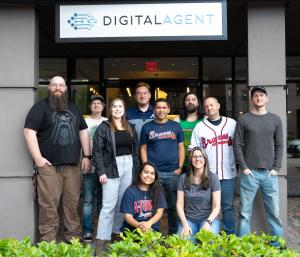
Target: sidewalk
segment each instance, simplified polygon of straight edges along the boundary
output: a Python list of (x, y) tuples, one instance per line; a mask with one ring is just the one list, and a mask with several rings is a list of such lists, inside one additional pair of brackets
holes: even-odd
[(292, 249), (295, 249), (300, 250), (300, 198), (288, 198), (288, 216), (287, 241), (287, 246)]

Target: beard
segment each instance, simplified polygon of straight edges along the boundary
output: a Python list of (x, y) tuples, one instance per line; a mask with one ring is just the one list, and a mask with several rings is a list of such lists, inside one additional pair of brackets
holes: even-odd
[(63, 94), (58, 96), (50, 92), (48, 94), (49, 107), (54, 111), (66, 111), (68, 108), (68, 91), (65, 91)]
[(193, 113), (197, 111), (198, 107), (194, 105), (190, 104), (186, 106), (186, 109), (187, 113)]

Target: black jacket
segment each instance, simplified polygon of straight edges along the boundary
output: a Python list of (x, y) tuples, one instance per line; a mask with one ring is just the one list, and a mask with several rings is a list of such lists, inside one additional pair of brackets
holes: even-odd
[[(115, 139), (115, 135), (111, 129), (108, 121), (103, 121), (96, 130), (94, 134), (93, 143), (92, 162), (95, 167), (95, 172), (100, 176), (106, 174), (108, 178), (117, 178), (119, 177), (116, 159)], [(139, 146), (138, 137), (134, 125), (130, 124), (133, 134), (132, 156), (133, 158), (133, 179), (135, 179), (140, 167), (139, 150)]]

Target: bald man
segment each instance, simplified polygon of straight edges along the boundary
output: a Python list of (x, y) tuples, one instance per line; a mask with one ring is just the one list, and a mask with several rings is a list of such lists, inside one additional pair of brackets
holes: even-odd
[[(56, 240), (59, 224), (58, 206), (61, 200), (63, 211), (63, 216), (65, 228), (65, 238), (68, 242), (72, 237), (80, 237), (81, 233), (81, 227), (78, 212), (78, 208), (80, 193), (80, 168), (84, 173), (89, 170), (91, 157), (89, 137), (86, 123), (78, 107), (68, 101), (67, 88), (64, 78), (55, 75), (50, 81), (48, 88), (48, 97), (33, 105), (26, 118), (24, 129), (24, 135), (27, 146), (35, 165), (35, 169), (37, 173), (37, 186), (38, 196), (40, 241), (49, 241)], [(81, 167), (79, 165), (80, 149), (82, 146), (83, 156)]]
[(236, 187), (236, 177), (237, 175), (236, 166), (233, 149), (233, 140), (236, 123), (233, 119), (226, 117), (220, 115), (220, 105), (217, 99), (213, 97), (209, 97), (204, 100), (203, 107), (207, 117), (197, 124), (193, 131), (191, 139), (191, 148), (199, 146), (205, 149), (209, 159), (210, 171), (217, 174), (221, 183), (221, 196), (222, 222), (223, 230), (228, 234), (235, 234), (235, 225), (233, 208), (233, 204)]

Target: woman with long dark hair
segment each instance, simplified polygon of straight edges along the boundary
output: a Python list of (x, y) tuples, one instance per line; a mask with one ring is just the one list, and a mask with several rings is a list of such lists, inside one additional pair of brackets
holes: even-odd
[(164, 210), (167, 206), (162, 187), (159, 182), (157, 170), (154, 164), (148, 162), (144, 162), (142, 166), (137, 177), (137, 181), (130, 187), (126, 191), (124, 194), (121, 205), (121, 210), (125, 215), (125, 220), (122, 227), (122, 230), (128, 229), (133, 230), (137, 228), (141, 229), (143, 232), (153, 230), (159, 231), (160, 227), (160, 220), (163, 214)]
[(207, 156), (204, 150), (198, 146), (192, 149), (190, 156), (190, 168), (188, 173), (181, 176), (179, 182), (177, 192), (177, 202), (176, 206), (179, 219), (181, 223), (178, 229), (178, 233), (183, 237), (189, 236), (192, 241), (194, 241), (194, 235), (201, 229), (211, 230), (214, 233), (219, 233), (220, 229), (220, 223), (217, 217), (218, 217), (220, 211), (221, 197), (221, 191), (220, 182), (216, 174), (209, 171), (209, 164)]
[(139, 169), (138, 138), (134, 126), (129, 124), (126, 119), (125, 110), (125, 104), (122, 99), (116, 98), (111, 102), (109, 110), (109, 117), (108, 121), (103, 121), (98, 127), (95, 132), (93, 142), (93, 154), (92, 158), (95, 169), (99, 176), (99, 181), (102, 185), (102, 208), (100, 212), (98, 224), (96, 253), (99, 254), (107, 249), (107, 245), (111, 239), (111, 233), (119, 234), (125, 216), (120, 211), (120, 206), (121, 200), (126, 189), (130, 186), (135, 175)]

